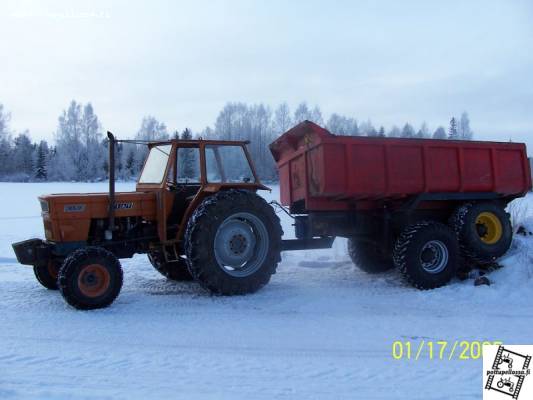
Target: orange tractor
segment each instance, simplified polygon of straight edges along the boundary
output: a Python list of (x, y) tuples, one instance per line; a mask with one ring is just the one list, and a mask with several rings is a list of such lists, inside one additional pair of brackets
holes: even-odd
[(267, 189), (259, 180), (244, 141), (176, 140), (146, 143), (149, 151), (134, 192), (114, 193), (114, 160), (116, 139), (109, 131), (109, 168), (110, 182), (109, 193), (53, 194), (39, 197), (43, 216), (46, 240), (32, 239), (12, 244), (19, 263), (33, 266), (36, 279), (48, 289), (58, 289), (69, 304), (79, 309), (92, 309), (106, 307), (114, 301), (122, 288), (123, 274), (118, 258), (129, 258), (138, 253), (146, 253), (152, 265), (163, 275), (174, 280), (195, 280), (212, 293), (226, 295), (253, 293), (266, 284), (276, 269), (282, 248), (330, 247), (333, 239), (297, 240), (282, 241), (282, 230), (279, 219), (273, 209), (256, 191)]

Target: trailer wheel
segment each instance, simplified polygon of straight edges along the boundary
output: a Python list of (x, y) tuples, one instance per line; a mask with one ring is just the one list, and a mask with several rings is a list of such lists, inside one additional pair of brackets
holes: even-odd
[(181, 258), (177, 261), (169, 262), (164, 262), (164, 255), (158, 250), (154, 250), (148, 253), (148, 258), (153, 267), (160, 273), (168, 279), (176, 281), (189, 281), (193, 279), (192, 276), (188, 270), (186, 260)]
[(362, 270), (368, 273), (380, 273), (392, 269), (394, 265), (391, 255), (380, 251), (377, 245), (354, 238), (348, 238), (348, 253), (353, 263)]
[(185, 237), (185, 248), (189, 270), (196, 281), (212, 293), (223, 295), (240, 295), (254, 292), (268, 283), (280, 260), (282, 230), (279, 219), (272, 208), (265, 200), (253, 192), (244, 190), (221, 191), (206, 199), (199, 205), (188, 222)]
[(457, 236), (463, 256), (467, 259), (481, 265), (490, 263), (502, 256), (507, 252), (511, 244), (513, 232), (509, 216), (502, 207), (495, 203), (486, 202), (476, 204), (468, 203), (461, 206), (455, 211), (450, 220), (450, 224), (454, 230)]
[(35, 277), (42, 286), (50, 290), (58, 290), (58, 286), (57, 282), (59, 269), (62, 264), (58, 261), (54, 260), (50, 260), (47, 264), (34, 265), (33, 269)]
[(442, 223), (426, 221), (414, 224), (405, 229), (396, 242), (393, 255), (395, 265), (403, 276), (410, 284), (419, 289), (432, 289), (445, 285), (455, 276), (459, 260), (459, 248), (456, 238), (452, 229)]
[(66, 302), (75, 308), (85, 310), (103, 308), (109, 306), (117, 297), (121, 289), (123, 281), (123, 273), (119, 261), (111, 252), (99, 247), (89, 247), (75, 250), (65, 261), (59, 272), (59, 289)]

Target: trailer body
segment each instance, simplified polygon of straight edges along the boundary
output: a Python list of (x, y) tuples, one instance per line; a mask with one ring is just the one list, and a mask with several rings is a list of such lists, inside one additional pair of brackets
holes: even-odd
[(286, 132), (270, 146), (279, 171), (281, 202), (296, 212), (302, 212), (382, 208), (384, 203), (399, 204), (420, 195), (424, 195), (426, 199), (458, 199), (499, 198), (507, 201), (524, 195), (531, 187), (531, 174), (524, 144), (491, 142), (349, 136), (337, 136), (309, 121), (305, 121)]

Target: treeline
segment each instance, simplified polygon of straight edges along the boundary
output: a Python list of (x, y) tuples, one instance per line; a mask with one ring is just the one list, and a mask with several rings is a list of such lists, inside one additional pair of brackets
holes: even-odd
[[(432, 133), (425, 122), (417, 129), (409, 123), (386, 130), (383, 126), (375, 127), (370, 120), (360, 122), (356, 118), (333, 113), (325, 120), (319, 106), (309, 107), (304, 101), (292, 112), (287, 104), (283, 103), (273, 109), (263, 104), (226, 103), (220, 112), (213, 126), (208, 126), (198, 133), (186, 128), (170, 130), (164, 123), (151, 116), (144, 116), (137, 132), (128, 137), (139, 140), (165, 140), (171, 138), (189, 139), (194, 138), (233, 140), (250, 140), (249, 148), (259, 174), (264, 180), (277, 180), (277, 172), (267, 145), (292, 126), (305, 120), (312, 121), (339, 135), (450, 139), (470, 140), (473, 136), (468, 115), (465, 111), (459, 118), (452, 117), (446, 130), (442, 125)], [(107, 140), (104, 136), (102, 126), (91, 104), (81, 104), (73, 100), (58, 118), (58, 124), (53, 144), (46, 141), (32, 142), (28, 130), (17, 134), (10, 129), (11, 116), (0, 103), (0, 180), (9, 181), (96, 181), (107, 179)], [(144, 145), (118, 144), (117, 149), (117, 178), (125, 180), (136, 179), (147, 153)]]

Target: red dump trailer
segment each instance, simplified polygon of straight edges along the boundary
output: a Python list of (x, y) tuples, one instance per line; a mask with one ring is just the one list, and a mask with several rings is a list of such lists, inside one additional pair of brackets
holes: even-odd
[(511, 223), (505, 209), (508, 202), (527, 193), (531, 188), (531, 176), (525, 144), (424, 139), (338, 136), (311, 122), (305, 121), (286, 132), (269, 146), (279, 169), (281, 201), (295, 216), (296, 236), (301, 240), (340, 236), (349, 237), (349, 252), (356, 264), (368, 272), (379, 272), (396, 266), (415, 287), (431, 288), (443, 285), (457, 272), (475, 265), (482, 266), (492, 263), (509, 249), (512, 237)]

